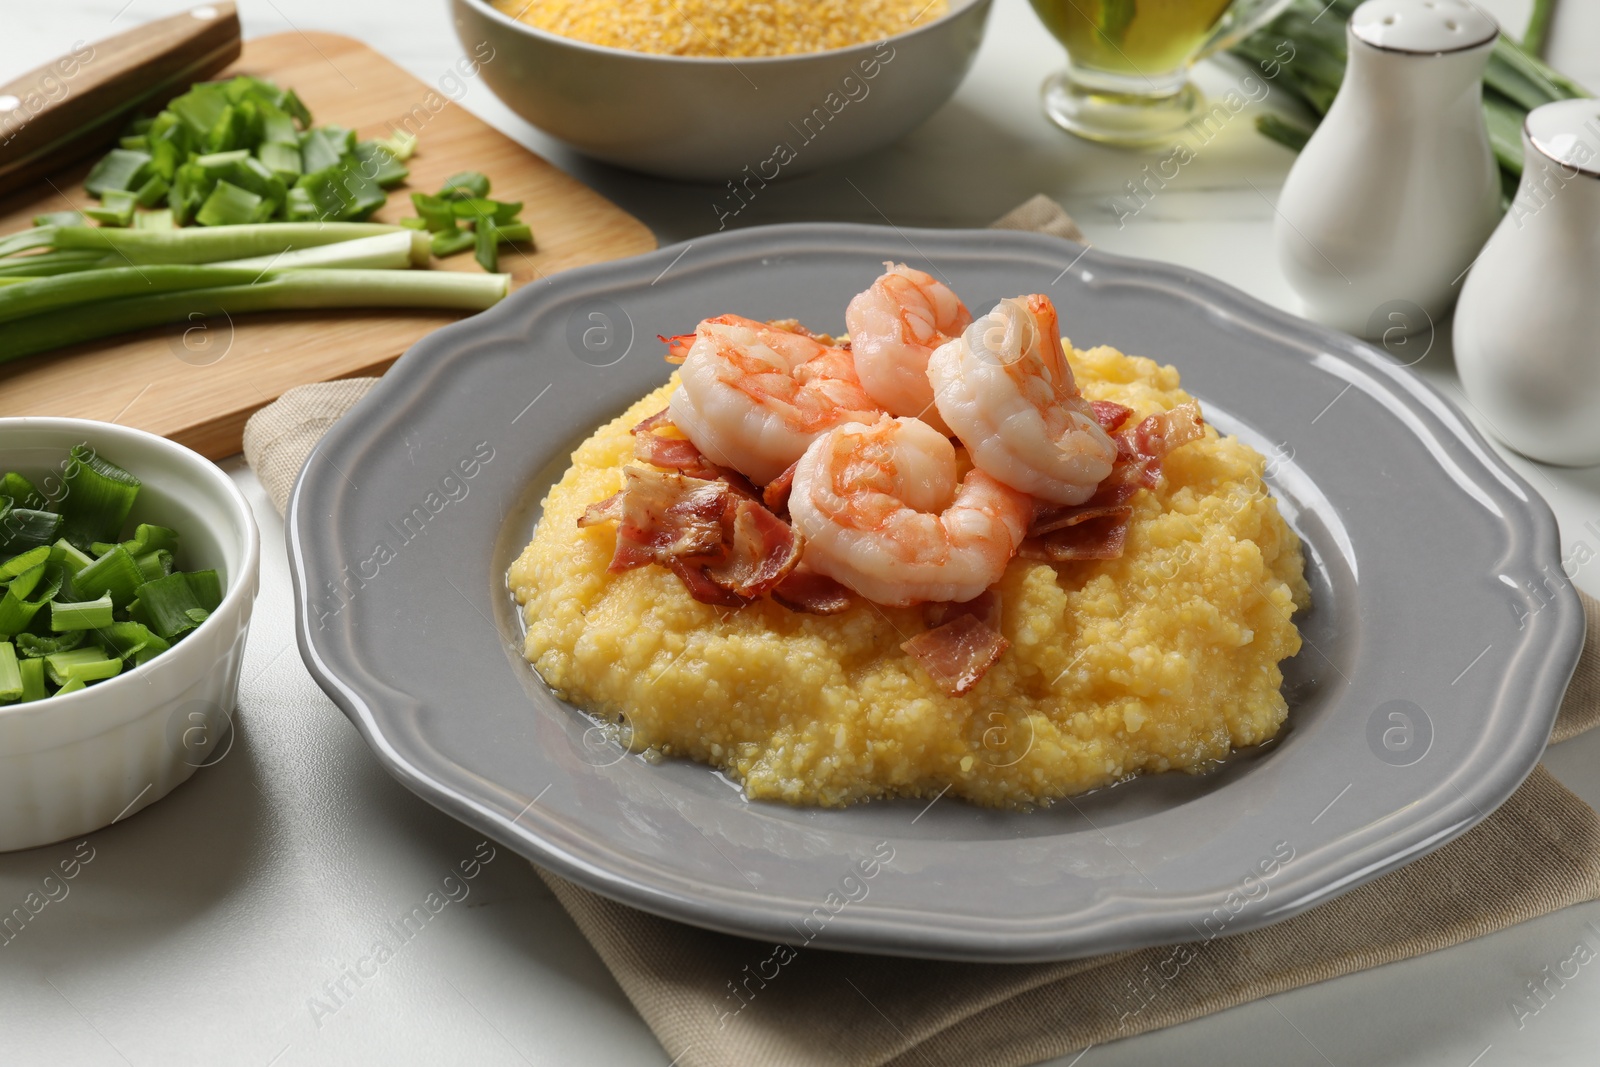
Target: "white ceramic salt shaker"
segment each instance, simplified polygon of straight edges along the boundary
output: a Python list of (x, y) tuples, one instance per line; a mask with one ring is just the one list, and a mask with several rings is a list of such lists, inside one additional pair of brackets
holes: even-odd
[(1464, 389), (1490, 431), (1526, 456), (1552, 464), (1589, 465), (1600, 463), (1600, 100), (1572, 100), (1544, 105), (1529, 113), (1523, 129), (1524, 173), (1514, 202), (1468, 275), (1454, 321), (1456, 363)]
[(1369, 0), (1356, 10), (1347, 27), (1349, 58), (1344, 81), (1329, 111), (1290, 171), (1278, 205), (1276, 243), (1280, 264), (1311, 318), (1362, 336), (1381, 336), (1394, 328), (1423, 329), (1440, 320), (1458, 291), (1457, 282), (1495, 226), (1499, 213), (1500, 183), (1481, 108), (1481, 77), (1499, 31), (1496, 22), (1467, 0)]

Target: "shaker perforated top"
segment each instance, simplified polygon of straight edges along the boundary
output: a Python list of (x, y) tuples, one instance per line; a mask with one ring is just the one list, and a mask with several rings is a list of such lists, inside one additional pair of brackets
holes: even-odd
[(1600, 101), (1592, 99), (1574, 99), (1542, 105), (1529, 113), (1525, 125), (1529, 140), (1537, 150), (1561, 165), (1588, 175), (1600, 177)]
[(1350, 29), (1357, 38), (1379, 49), (1420, 54), (1437, 54), (1473, 49), (1493, 41), (1500, 32), (1496, 22), (1469, 0), (1369, 0), (1357, 9), (1351, 18)]

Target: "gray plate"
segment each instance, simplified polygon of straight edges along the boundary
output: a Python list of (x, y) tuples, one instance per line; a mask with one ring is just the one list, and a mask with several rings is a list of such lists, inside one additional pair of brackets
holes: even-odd
[[(721, 931), (829, 948), (988, 961), (1048, 960), (1239, 932), (1288, 917), (1445, 844), (1502, 803), (1537, 762), (1582, 644), (1583, 618), (1571, 584), (1542, 582), (1559, 567), (1557, 527), (1547, 506), (1437, 394), (1372, 347), (1282, 313), (1215, 281), (1169, 265), (1127, 260), (1033, 234), (804, 225), (735, 231), (628, 260), (566, 272), (418, 343), (318, 446), (288, 510), (300, 646), (307, 665), (396, 777), (434, 804), (563, 876), (635, 907)], [(1281, 738), (1206, 775), (1143, 778), (1034, 813), (997, 813), (954, 801), (871, 803), (840, 811), (754, 803), (705, 765), (625, 756), (582, 714), (553, 698), (520, 656), (521, 627), (503, 580), (575, 444), (669, 374), (655, 335), (684, 332), (706, 315), (797, 316), (818, 329), (841, 329), (843, 307), (892, 257), (939, 272), (976, 308), (1014, 293), (1049, 292), (1076, 344), (1107, 343), (1176, 364), (1212, 422), (1271, 456), (1270, 480), (1285, 515), (1305, 540), (1315, 607), (1300, 620), (1306, 649), (1286, 666), (1290, 721)]]

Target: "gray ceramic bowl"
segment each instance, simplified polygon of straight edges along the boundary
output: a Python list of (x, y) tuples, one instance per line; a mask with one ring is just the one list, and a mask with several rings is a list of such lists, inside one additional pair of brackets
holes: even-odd
[(991, 0), (950, 0), (950, 11), (940, 19), (878, 42), (810, 54), (733, 59), (655, 55), (593, 45), (542, 31), (499, 12), (486, 0), (451, 0), (456, 32), (491, 89), (516, 113), (551, 135), (596, 159), (655, 175), (683, 179), (751, 182), (752, 191), (764, 182), (807, 172), (889, 144), (921, 123), (952, 95), (968, 70), (980, 42)]
[[(807, 224), (734, 230), (639, 257), (569, 270), (420, 341), (319, 444), (298, 483), (287, 514), (301, 651), (314, 677), (358, 726), (386, 768), (428, 800), (562, 876), (635, 907), (718, 930), (816, 947), (992, 961), (1066, 958), (1241, 932), (1283, 919), (1421, 856), (1464, 832), (1510, 795), (1538, 761), (1584, 639), (1583, 611), (1572, 585), (1543, 582), (1561, 563), (1552, 512), (1445, 400), (1379, 349), (1274, 309), (1183, 267), (1125, 259), (1040, 234)], [(899, 800), (830, 811), (750, 801), (704, 764), (630, 756), (547, 688), (520, 655), (524, 633), (505, 578), (577, 443), (671, 373), (654, 338), (731, 309), (760, 319), (794, 316), (820, 329), (841, 329), (845, 303), (892, 258), (937, 271), (975, 308), (1013, 293), (1048, 292), (1077, 345), (1108, 344), (1175, 363), (1211, 423), (1271, 457), (1266, 479), (1305, 545), (1314, 606), (1298, 619), (1306, 648), (1285, 665), (1288, 728), (1277, 740), (1204, 775), (1151, 775), (1030, 813), (992, 811), (953, 801)], [(887, 856), (865, 892), (854, 865)]]

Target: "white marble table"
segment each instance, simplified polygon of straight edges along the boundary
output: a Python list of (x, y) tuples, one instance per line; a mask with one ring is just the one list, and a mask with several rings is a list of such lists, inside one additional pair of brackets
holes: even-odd
[[(346, 720), (312, 683), (295, 652), (281, 524), (252, 474), (236, 464), (235, 477), (254, 502), (264, 537), (262, 588), (249, 644), (236, 742), (226, 756), (161, 803), (87, 840), (94, 855), (63, 899), (50, 904), (0, 950), (0, 1064), (106, 1065), (479, 1064), (667, 1064), (664, 1054), (590, 949), (526, 864), (501, 848), (459, 903), (452, 903), (381, 966), (365, 962), (375, 939), (480, 847), (480, 838), (404, 790), (382, 771)], [(1036, 191), (1057, 196), (1104, 249), (1186, 263), (1287, 308), (1294, 304), (1270, 254), (1271, 205), (1290, 155), (1258, 137), (1242, 114), (1125, 227), (1111, 201), (1150, 159), (1078, 143), (1049, 128), (1036, 106), (1036, 87), (1060, 57), (1022, 0), (999, 0), (977, 65), (953, 102), (905, 141), (866, 160), (767, 189), (739, 223), (813, 219), (882, 220), (868, 198), (900, 225), (980, 226)], [(1568, 957), (1579, 941), (1600, 948), (1600, 904), (1577, 907), (1443, 952), (1315, 986), (1058, 1061), (1090, 1067), (1166, 1062), (1237, 1067), (1382, 1063), (1458, 1067), (1527, 1063), (1590, 1064), (1600, 1046), (1600, 973), (1585, 967), (1532, 1016), (1512, 1009), (1541, 970)], [(435, 81), (459, 55), (442, 0), (240, 0), (247, 35), (320, 28), (360, 37), (427, 81)], [(651, 224), (664, 243), (715, 229), (714, 190), (655, 182), (577, 161), (513, 116), (480, 84), (470, 84), (464, 105), (566, 167)], [(0, 82), (85, 40), (188, 6), (181, 0), (7, 0), (0, 42)], [(1560, 471), (1511, 460), (1557, 508), (1567, 549), (1600, 547), (1600, 471)], [(1600, 3), (1565, 0), (1552, 51), (1556, 64), (1600, 88)], [(0, 856), (0, 912), (22, 901), (73, 845)], [(1600, 732), (1553, 750), (1547, 762), (1568, 786), (1600, 805)], [(1420, 366), (1433, 381), (1456, 393), (1446, 342)], [(1483, 0), (1507, 25), (1521, 26), (1527, 0)], [(1591, 564), (1576, 571), (1577, 585), (1600, 594), (1600, 577)]]

